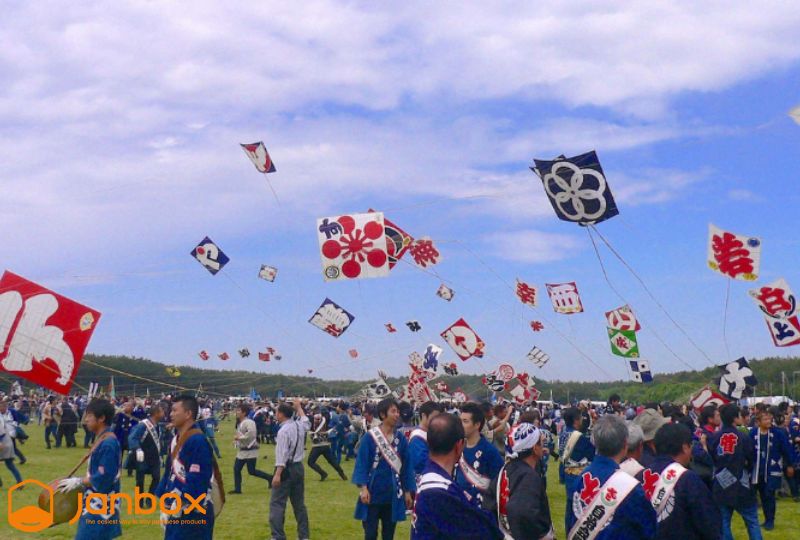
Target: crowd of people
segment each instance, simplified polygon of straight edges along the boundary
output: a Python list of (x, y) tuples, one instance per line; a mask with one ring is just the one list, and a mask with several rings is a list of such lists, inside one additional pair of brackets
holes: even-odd
[[(794, 472), (800, 458), (800, 416), (787, 402), (775, 407), (710, 406), (698, 411), (668, 403), (625, 404), (615, 395), (602, 407), (587, 401), (564, 407), (548, 403), (519, 407), (509, 404), (428, 402), (416, 405), (388, 398), (376, 403), (367, 401), (323, 403), (301, 400), (262, 402), (201, 399), (187, 395), (140, 399), (100, 399), (9, 396), (0, 400), (0, 455), (17, 483), (23, 478), (13, 461), (26, 462), (20, 447), (29, 439), (24, 426), (34, 421), (44, 425), (45, 448), (75, 447), (79, 426), (84, 432), (83, 446), (91, 452), (86, 476), (63, 479), (57, 489), (112, 494), (120, 492), (121, 472), (134, 479), (138, 492), (153, 495), (143, 503), (148, 508), (164, 493), (174, 493), (188, 509), (205, 494), (192, 512), (162, 516), (166, 538), (213, 538), (215, 507), (226, 502), (217, 436), (220, 421), (230, 418), (235, 422), (233, 480), (227, 500), (243, 492), (243, 470), (271, 489), (269, 511), (270, 538), (283, 540), (286, 506), (291, 502), (300, 539), (311, 537), (305, 501), (305, 464), (324, 482), (332, 471), (347, 482), (342, 460), (355, 460), (350, 480), (356, 487), (354, 518), (362, 522), (365, 540), (394, 538), (396, 525), (411, 515), (411, 539), (555, 539), (547, 490), (563, 489), (566, 496), (564, 528), (569, 539), (730, 539), (733, 515), (740, 515), (751, 540), (774, 528), (779, 496), (800, 500)], [(112, 505), (102, 523), (83, 511), (76, 538), (113, 538), (120, 535), (119, 507)], [(270, 470), (259, 470), (260, 445), (274, 444), (275, 466)], [(547, 469), (557, 459), (559, 485), (547, 485)]]

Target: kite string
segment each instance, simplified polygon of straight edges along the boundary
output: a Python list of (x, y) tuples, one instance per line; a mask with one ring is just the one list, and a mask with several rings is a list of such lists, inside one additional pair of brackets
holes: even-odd
[(712, 366), (715, 365), (713, 361), (703, 349), (701, 348), (658, 300), (643, 280), (627, 262), (598, 230), (594, 225), (589, 225), (612, 253), (634, 277), (653, 301), (661, 310), (673, 324), (686, 338), (706, 359)]
[[(615, 293), (624, 304), (631, 305), (612, 283), (609, 277), (595, 240), (591, 232), (591, 229), (587, 227), (586, 229), (592, 244), (593, 249), (597, 258), (603, 275), (610, 289)], [(693, 371), (697, 368), (692, 366), (676, 353), (657, 332), (653, 326), (645, 324), (646, 327), (667, 350), (678, 360)], [(638, 318), (643, 322), (646, 322), (640, 317)]]
[(724, 306), (723, 317), (723, 325), (722, 329), (723, 337), (723, 341), (725, 348), (728, 362), (732, 358), (730, 353), (728, 341), (727, 336), (727, 325), (728, 311), (730, 292), (731, 278), (727, 278), (726, 290)]
[(263, 173), (268, 185), (274, 196), (280, 208), (281, 204), (276, 192), (273, 187), (269, 178), (267, 172)]

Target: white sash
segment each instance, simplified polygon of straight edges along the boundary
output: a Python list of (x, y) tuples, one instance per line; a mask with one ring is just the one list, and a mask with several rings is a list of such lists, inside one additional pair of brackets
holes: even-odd
[(415, 428), (411, 433), (409, 437), (409, 442), (415, 437), (420, 437), (425, 441), (427, 441), (427, 432), (419, 428)]
[(635, 458), (629, 458), (620, 464), (620, 469), (634, 477), (644, 469), (644, 468)]
[(369, 432), (381, 455), (394, 471), (396, 474), (400, 475), (402, 467), (402, 461), (400, 457), (386, 438), (379, 427), (376, 427), (369, 430)]
[(571, 457), (571, 455), (577, 443), (580, 439), (583, 434), (578, 430), (574, 430), (570, 435), (565, 445), (565, 448), (561, 459), (565, 467), (567, 466), (567, 462)]
[(664, 469), (661, 473), (650, 498), (650, 501), (657, 514), (659, 523), (668, 516), (661, 517), (665, 508), (676, 487), (678, 480), (688, 470), (676, 461)]
[(148, 418), (142, 421), (147, 431), (152, 438), (155, 444), (160, 456), (160, 441), (155, 431), (152, 423)]
[(568, 540), (594, 540), (611, 519), (616, 510), (624, 500), (634, 489), (639, 484), (637, 480), (621, 470), (617, 470), (603, 485), (598, 493), (590, 504), (586, 506), (573, 527), (569, 532)]
[(462, 455), (459, 461), (459, 467), (461, 471), (470, 484), (480, 491), (484, 492), (488, 491), (491, 482), (490, 478), (482, 475), (468, 463), (467, 463), (462, 453)]

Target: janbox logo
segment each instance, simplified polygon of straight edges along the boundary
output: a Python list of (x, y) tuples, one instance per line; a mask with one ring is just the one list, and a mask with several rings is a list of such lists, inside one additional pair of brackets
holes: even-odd
[[(68, 522), (73, 525), (83, 512), (95, 516), (107, 516), (114, 512), (114, 508), (126, 503), (127, 513), (135, 515), (149, 515), (156, 511), (156, 502), (161, 513), (174, 517), (181, 513), (188, 514), (196, 511), (205, 516), (207, 511), (203, 503), (207, 494), (201, 494), (197, 499), (187, 494), (183, 494), (189, 504), (184, 507), (182, 497), (175, 493), (166, 493), (159, 498), (149, 493), (142, 493), (136, 486), (133, 498), (125, 493), (117, 493), (110, 495), (99, 493), (91, 493), (85, 496), (82, 491), (77, 493), (77, 505), (69, 505), (75, 508), (74, 514)], [(53, 525), (55, 521), (55, 493), (52, 487), (34, 479), (27, 479), (11, 487), (8, 492), (8, 521), (11, 526), (24, 532), (38, 532)], [(29, 505), (13, 511), (13, 493), (28, 484), (34, 484), (44, 489), (39, 498), (39, 506)], [(150, 502), (146, 508), (141, 505), (146, 500)], [(170, 500), (175, 501), (170, 507), (166, 506)], [(60, 506), (59, 511), (67, 509)]]

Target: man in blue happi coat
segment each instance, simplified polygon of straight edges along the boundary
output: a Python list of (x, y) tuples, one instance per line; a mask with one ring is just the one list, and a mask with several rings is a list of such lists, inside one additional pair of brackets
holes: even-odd
[(415, 478), (415, 483), (417, 483), (424, 469), (427, 465), (428, 459), (427, 429), (430, 421), (436, 416), (443, 411), (443, 407), (439, 402), (429, 401), (420, 406), (419, 410), (420, 418), (420, 424), (412, 430), (409, 439), (409, 451), (411, 466), (414, 472)]
[(676, 538), (683, 540), (720, 540), (722, 525), (720, 512), (713, 500), (711, 492), (699, 475), (688, 468), (692, 458), (693, 434), (687, 426), (679, 423), (670, 423), (662, 426), (656, 433), (654, 440), (656, 455), (650, 465), (635, 476), (643, 485), (645, 493), (658, 515), (658, 523), (656, 540), (666, 540)]
[(756, 495), (751, 480), (751, 476), (755, 458), (753, 442), (748, 435), (739, 430), (742, 420), (738, 405), (732, 403), (720, 406), (720, 413), (722, 428), (710, 436), (707, 441), (708, 451), (714, 461), (714, 474), (712, 488), (713, 497), (720, 510), (722, 518), (722, 540), (733, 540), (731, 529), (731, 521), (734, 510), (743, 517), (750, 540), (761, 540), (762, 536), (758, 520)]
[(488, 495), (491, 482), (496, 479), (503, 465), (504, 460), (497, 448), (488, 440), (481, 435), (485, 422), (485, 418), (482, 408), (477, 403), (465, 403), (461, 409), (461, 419), (465, 434), (465, 446), (454, 475), (456, 483), (465, 491), (470, 499), (474, 499), (479, 506), (483, 508), (483, 498)]
[(164, 474), (156, 491), (156, 496), (161, 497), (165, 494), (175, 494), (180, 501), (180, 508), (176, 511), (177, 502), (175, 497), (166, 498), (165, 506), (170, 511), (160, 517), (165, 525), (164, 540), (209, 540), (213, 537), (214, 517), (214, 508), (211, 498), (211, 482), (213, 474), (213, 456), (211, 448), (203, 432), (196, 423), (199, 407), (196, 398), (187, 395), (177, 396), (172, 404), (170, 418), (175, 430), (175, 435), (171, 441)]
[(592, 436), (596, 454), (593, 461), (581, 474), (579, 482), (569, 484), (574, 487), (568, 490), (566, 523), (569, 534), (579, 538), (593, 538), (597, 540), (652, 540), (656, 534), (656, 513), (646, 496), (642, 487), (635, 479), (620, 469), (618, 464), (626, 458), (628, 429), (623, 419), (615, 415), (604, 415), (594, 423)]
[(756, 414), (757, 427), (750, 429), (750, 436), (754, 443), (756, 459), (752, 478), (760, 497), (765, 519), (763, 526), (765, 530), (773, 530), (776, 512), (776, 492), (781, 486), (785, 467), (787, 477), (793, 477), (795, 457), (793, 449), (784, 430), (773, 426), (773, 413), (769, 410), (763, 410)]
[(492, 515), (479, 508), (475, 499), (470, 500), (462, 488), (455, 482), (450, 474), (460, 459), (465, 443), (463, 426), (457, 417), (451, 414), (441, 414), (431, 419), (428, 425), (428, 445), (430, 454), (419, 483), (412, 519), (411, 540), (502, 540), (503, 535), (498, 528)]
[(380, 520), (383, 540), (391, 540), (394, 536), (394, 532), (397, 522), (405, 520), (406, 509), (411, 509), (413, 501), (411, 494), (415, 489), (413, 469), (410, 465), (407, 439), (396, 428), (400, 418), (399, 404), (392, 398), (387, 398), (378, 403), (377, 410), (381, 425), (368, 430), (362, 438), (357, 455), (352, 480), (360, 489), (359, 498), (356, 505), (355, 518), (361, 521), (365, 532), (365, 540), (378, 540), (378, 525)]
[[(114, 414), (114, 406), (106, 399), (94, 399), (87, 406), (84, 417), (84, 422), (87, 427), (96, 437), (89, 459), (86, 476), (62, 479), (58, 484), (57, 491), (62, 492), (84, 489), (84, 503), (78, 523), (75, 540), (107, 540), (122, 536), (118, 499), (112, 502), (111, 496), (120, 492), (121, 448), (110, 427)], [(93, 493), (106, 495), (105, 503), (96, 497), (88, 498)], [(91, 508), (93, 513), (87, 512)]]
[[(571, 407), (563, 411), (562, 416), (564, 427), (558, 438), (558, 454), (560, 459), (559, 468), (559, 481), (565, 485), (567, 494), (576, 490), (584, 470), (592, 461), (595, 455), (595, 449), (588, 435), (581, 431), (583, 420), (581, 412), (578, 408)], [(567, 496), (565, 522), (571, 506), (570, 498)], [(569, 524), (566, 529), (569, 530)]]

